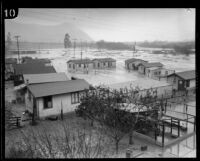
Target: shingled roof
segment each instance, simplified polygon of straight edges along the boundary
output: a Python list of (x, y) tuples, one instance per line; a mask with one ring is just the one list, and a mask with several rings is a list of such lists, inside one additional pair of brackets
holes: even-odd
[(141, 62), (141, 66), (142, 65), (147, 68), (154, 67), (162, 67), (164, 65), (162, 63), (158, 62), (149, 63), (145, 62)]
[(52, 82), (65, 81), (69, 80), (69, 79), (64, 72), (62, 73), (53, 73), (37, 74), (24, 74), (23, 77), (26, 84), (27, 79), (28, 81), (28, 83), (31, 84), (43, 83)]
[(50, 63), (52, 62), (48, 59), (32, 59), (28, 57), (23, 57), (24, 63), (41, 63), (39, 62), (46, 63)]
[(105, 62), (109, 62), (107, 61), (111, 62), (115, 62), (116, 60), (112, 58), (96, 58), (91, 61), (93, 61), (98, 60), (96, 61)]
[(45, 66), (45, 64), (41, 62), (36, 62), (38, 63), (30, 63), (20, 64), (16, 64), (14, 65), (15, 73), (16, 75), (23, 74), (35, 74), (50, 73), (56, 73), (56, 71), (53, 66)]
[(88, 59), (73, 59), (75, 60), (71, 60), (67, 61), (67, 63), (72, 62), (75, 64), (84, 64), (93, 63), (92, 60)]
[(17, 64), (17, 59), (15, 58), (6, 58), (5, 60), (5, 64)]
[(125, 60), (125, 63), (131, 63), (136, 61), (147, 62), (147, 61), (140, 59), (133, 58)]
[(197, 78), (196, 77), (196, 71), (194, 70), (188, 70), (190, 71), (179, 72), (168, 75), (168, 77), (175, 75), (179, 76), (180, 77), (185, 80), (189, 80)]
[(82, 91), (85, 89), (89, 89), (89, 83), (87, 82), (83, 79), (79, 79), (75, 80), (71, 80), (59, 82), (46, 83), (40, 84), (36, 84), (28, 85), (28, 88), (34, 96), (35, 97), (41, 97), (53, 95), (64, 94), (73, 92)]

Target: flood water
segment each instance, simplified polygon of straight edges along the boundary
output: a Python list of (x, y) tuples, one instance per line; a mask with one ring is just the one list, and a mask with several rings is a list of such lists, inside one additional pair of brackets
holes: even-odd
[[(147, 52), (143, 52), (133, 53), (132, 51), (122, 50), (105, 50), (99, 51), (96, 49), (91, 49), (83, 50), (82, 58), (91, 58), (89, 59), (97, 58), (101, 58), (110, 57), (116, 59), (116, 69), (108, 70), (104, 70), (92, 71), (87, 74), (68, 73), (67, 68), (67, 61), (71, 59), (75, 56), (76, 60), (81, 58), (81, 50), (76, 48), (75, 53), (73, 49), (48, 49), (41, 51), (37, 54), (24, 54), (20, 56), (29, 56), (35, 58), (47, 58), (51, 59), (52, 63), (55, 68), (57, 72), (65, 72), (69, 78), (72, 76), (82, 78), (86, 80), (90, 83), (94, 85), (119, 83), (124, 82), (140, 80), (146, 80), (150, 81), (150, 79), (138, 73), (137, 71), (129, 72), (125, 69), (125, 60), (131, 58), (136, 58), (146, 60), (150, 62), (161, 62), (164, 66), (164, 67), (168, 69), (175, 70), (176, 72), (195, 69), (195, 54), (187, 56), (183, 55), (160, 54), (152, 54)], [(8, 56), (17, 58), (17, 55), (12, 55)]]
[[(195, 70), (195, 54), (187, 56), (183, 55), (159, 54), (152, 54), (145, 52), (140, 52), (133, 54), (132, 51), (124, 51), (118, 50), (120, 51), (103, 50), (99, 52), (97, 49), (87, 49), (87, 51), (83, 50), (83, 58), (91, 58), (89, 59), (97, 58), (101, 58), (110, 57), (116, 59), (116, 69), (111, 70), (107, 70), (93, 71), (88, 74), (80, 74), (68, 73), (67, 68), (67, 60), (73, 59), (74, 53), (74, 49), (47, 49), (39, 52), (41, 53), (33, 54), (25, 54), (20, 56), (29, 56), (35, 58), (47, 58), (51, 59), (52, 63), (55, 68), (57, 72), (65, 72), (69, 78), (72, 76), (82, 78), (86, 80), (90, 83), (94, 85), (105, 84), (111, 84), (132, 81), (136, 81), (144, 80), (140, 82), (144, 82), (146, 79), (150, 84), (150, 79), (140, 74), (136, 71), (132, 72), (128, 72), (125, 68), (125, 60), (131, 58), (136, 58), (146, 60), (150, 62), (161, 62), (165, 68), (173, 70), (177, 72), (189, 70)], [(164, 157), (165, 153), (169, 153), (175, 157), (196, 157), (196, 134), (164, 150), (162, 154)], [(75, 54), (76, 59), (80, 59), (81, 57), (80, 53), (81, 53), (80, 49), (76, 49)], [(8, 57), (18, 58), (18, 55), (9, 55)]]

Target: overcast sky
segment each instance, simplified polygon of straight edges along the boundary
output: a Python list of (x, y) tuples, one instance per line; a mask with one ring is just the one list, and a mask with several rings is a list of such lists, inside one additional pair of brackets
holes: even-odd
[(47, 25), (55, 25), (60, 24), (66, 22), (75, 25), (84, 31), (92, 38), (97, 41), (102, 39), (108, 41), (142, 41), (147, 40), (152, 41), (156, 40), (169, 41), (180, 41), (195, 40), (195, 9), (110, 9), (105, 9), (19, 9), (19, 15), (14, 21), (21, 23), (27, 23)]

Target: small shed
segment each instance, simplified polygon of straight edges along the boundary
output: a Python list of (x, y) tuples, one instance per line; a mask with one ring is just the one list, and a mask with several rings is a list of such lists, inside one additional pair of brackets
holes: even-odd
[(190, 71), (186, 71), (174, 73), (167, 76), (167, 82), (174, 85), (174, 87), (178, 90), (185, 90), (189, 88), (193, 88), (196, 87), (196, 71), (194, 70), (188, 70)]
[(35, 117), (39, 118), (43, 118), (51, 116), (56, 116), (61, 114), (61, 110), (65, 113), (72, 112), (74, 111), (76, 106), (80, 104), (80, 99), (85, 89), (89, 89), (89, 83), (87, 82), (83, 79), (79, 79), (75, 80), (72, 80), (56, 82), (47, 83), (35, 84), (28, 85), (27, 104), (29, 108), (29, 109), (33, 109)]
[(148, 68), (155, 67), (163, 67), (163, 64), (159, 62), (145, 63), (147, 62), (142, 62), (138, 64), (138, 72), (144, 74), (146, 73), (146, 69)]
[(8, 80), (12, 80), (13, 78), (12, 79), (14, 72), (14, 64), (17, 64), (17, 59), (15, 58), (6, 58), (5, 61), (5, 80), (7, 81)]

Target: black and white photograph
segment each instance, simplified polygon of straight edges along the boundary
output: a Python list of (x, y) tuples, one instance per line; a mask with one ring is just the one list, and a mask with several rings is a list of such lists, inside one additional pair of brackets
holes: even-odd
[(195, 46), (196, 36), (196, 8), (190, 8), (18, 8), (18, 13), (13, 9), (5, 9), (4, 16), (13, 16), (17, 13), (17, 17), (10, 19), (4, 19), (4, 40), (5, 51), (4, 80), (5, 116), (4, 120), (5, 134), (5, 158), (46, 158), (50, 159), (71, 158), (197, 158), (196, 139), (196, 50)]

